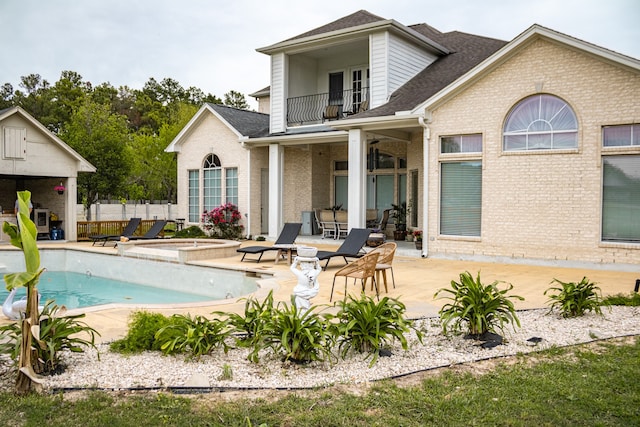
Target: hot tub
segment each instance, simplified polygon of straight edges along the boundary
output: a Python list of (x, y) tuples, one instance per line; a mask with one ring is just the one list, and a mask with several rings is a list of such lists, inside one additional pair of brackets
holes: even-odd
[(187, 239), (164, 239), (142, 240), (133, 240), (126, 242), (118, 242), (118, 254), (122, 256), (181, 263), (181, 264), (208, 259), (227, 258), (237, 255), (236, 250), (240, 247), (240, 243), (232, 240), (212, 239)]

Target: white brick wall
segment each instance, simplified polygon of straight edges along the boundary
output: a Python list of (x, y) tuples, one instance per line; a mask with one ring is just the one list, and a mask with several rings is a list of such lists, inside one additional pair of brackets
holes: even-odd
[[(640, 74), (548, 42), (537, 41), (433, 113), (429, 194), (430, 214), (429, 234), (436, 239), (428, 244), (431, 253), (454, 254), (467, 254), (612, 263), (640, 263), (640, 245), (610, 245), (600, 243), (601, 203), (601, 125), (640, 122)], [(483, 167), (482, 236), (478, 239), (446, 238), (438, 235), (439, 213), (439, 136), (444, 135), (482, 132), (484, 149), (482, 157)], [(542, 82), (542, 92), (562, 98), (573, 108), (579, 123), (578, 149), (561, 152), (542, 151), (525, 153), (503, 153), (501, 142), (502, 128), (507, 114), (518, 101), (535, 93)]]
[[(195, 169), (201, 170), (203, 162), (206, 156), (211, 153), (218, 155), (223, 168), (238, 168), (238, 208), (243, 215), (248, 212), (249, 198), (247, 182), (250, 175), (248, 168), (249, 149), (243, 148), (238, 140), (238, 136), (212, 114), (206, 113), (199, 124), (193, 127), (192, 133), (188, 136), (188, 140), (182, 145), (181, 151), (178, 155), (178, 212), (177, 217), (188, 218), (188, 171)], [(257, 189), (259, 195), (260, 189), (260, 163), (263, 153), (259, 150), (255, 150), (251, 157), (252, 164), (251, 179), (255, 182), (253, 189)], [(256, 199), (252, 199), (250, 216), (252, 217), (250, 233), (255, 234), (260, 234), (259, 210), (256, 206)], [(200, 176), (200, 189), (202, 194), (202, 170)], [(245, 217), (241, 223), (247, 226)], [(255, 222), (253, 218), (258, 218)], [(223, 179), (223, 188), (225, 184)]]

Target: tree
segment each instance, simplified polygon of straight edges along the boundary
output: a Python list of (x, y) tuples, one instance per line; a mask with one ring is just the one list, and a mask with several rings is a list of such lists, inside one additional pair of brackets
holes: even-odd
[(186, 91), (186, 97), (185, 102), (189, 103), (193, 105), (200, 106), (205, 103), (222, 104), (222, 100), (219, 98), (211, 94), (205, 94), (201, 89), (193, 87), (189, 87)]
[(0, 87), (0, 109), (10, 108), (13, 104), (13, 100), (14, 92), (13, 87), (10, 83), (6, 83)]
[(55, 133), (59, 133), (64, 124), (70, 121), (73, 112), (80, 107), (91, 92), (91, 84), (87, 82), (82, 82), (82, 77), (79, 73), (71, 71), (62, 71), (60, 79), (55, 83), (51, 89), (52, 95), (49, 111), (49, 115), (40, 119)]
[(112, 113), (109, 107), (88, 100), (72, 115), (69, 123), (62, 132), (61, 137), (65, 141), (81, 155), (96, 167), (97, 173), (81, 174), (78, 178), (78, 188), (87, 212), (87, 217), (90, 221), (90, 207), (102, 196), (114, 195), (119, 196), (125, 194), (125, 184), (131, 170), (131, 150), (126, 120), (124, 116)]
[(28, 112), (45, 126), (53, 130), (49, 126), (48, 119), (52, 106), (53, 93), (49, 84), (46, 80), (43, 80), (39, 74), (29, 74), (31, 75), (21, 77), (21, 82), (19, 86), (24, 89), (24, 92), (20, 90), (15, 91), (13, 97), (13, 105), (21, 107)]
[(243, 94), (236, 91), (232, 90), (224, 95), (224, 105), (225, 105), (240, 109), (249, 109), (249, 106)]
[(144, 189), (142, 197), (149, 199), (159, 199), (175, 201), (177, 191), (177, 166), (175, 154), (163, 151), (198, 110), (194, 105), (178, 102), (176, 115), (172, 120), (161, 125), (157, 135), (137, 132), (132, 138), (133, 168), (128, 186), (128, 192), (130, 197), (135, 195), (139, 196), (139, 188)]

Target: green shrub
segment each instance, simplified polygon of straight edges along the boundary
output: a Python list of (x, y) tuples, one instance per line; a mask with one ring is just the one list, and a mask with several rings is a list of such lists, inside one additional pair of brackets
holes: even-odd
[[(399, 300), (385, 297), (377, 303), (370, 297), (363, 294), (360, 299), (356, 299), (349, 295), (348, 300), (336, 303), (339, 307), (339, 312), (329, 318), (336, 318), (337, 322), (331, 324), (332, 332), (339, 345), (341, 357), (344, 358), (351, 348), (361, 353), (367, 353), (372, 357), (371, 366), (377, 361), (381, 349), (390, 344), (395, 340), (400, 341), (403, 349), (407, 349), (408, 345), (405, 335), (412, 327), (412, 322), (404, 318), (406, 307)], [(420, 340), (422, 334), (416, 330)]]
[[(82, 314), (66, 316), (59, 315), (61, 308), (55, 305), (55, 301), (51, 300), (45, 304), (39, 318), (40, 331), (39, 340), (35, 339), (32, 342), (32, 349), (36, 357), (32, 357), (33, 368), (36, 373), (43, 374), (49, 374), (59, 372), (63, 367), (60, 361), (61, 351), (66, 350), (73, 352), (84, 352), (83, 347), (92, 347), (96, 350), (95, 341), (95, 336), (100, 334), (85, 323), (79, 320), (86, 316)], [(21, 342), (21, 329), (16, 322), (0, 328), (0, 352), (9, 354), (12, 359), (17, 362), (19, 357)]]
[(608, 306), (640, 306), (640, 293), (632, 293), (628, 295), (620, 294), (606, 296), (601, 302), (601, 305)]
[(156, 341), (155, 336), (158, 330), (168, 325), (170, 318), (159, 313), (151, 313), (144, 311), (136, 311), (130, 315), (127, 335), (123, 338), (115, 341), (110, 344), (110, 350), (121, 353), (138, 353), (149, 350), (160, 350), (160, 344)]
[(549, 302), (552, 309), (556, 308), (560, 311), (563, 317), (574, 317), (581, 316), (587, 311), (593, 311), (598, 314), (601, 314), (600, 306), (601, 302), (600, 288), (598, 287), (585, 276), (579, 283), (572, 282), (563, 282), (555, 278), (551, 283), (556, 283), (561, 286), (551, 287), (544, 292), (545, 296), (549, 293)]
[(255, 341), (254, 348), (249, 357), (254, 362), (258, 362), (258, 352), (263, 349), (269, 349), (282, 356), (285, 361), (289, 360), (298, 363), (305, 363), (313, 361), (322, 361), (331, 356), (332, 337), (328, 329), (327, 319), (315, 312), (317, 306), (313, 306), (306, 310), (297, 308), (292, 297), (290, 305), (281, 302), (273, 312), (271, 317), (264, 324), (259, 336)]
[(509, 295), (506, 294), (514, 288), (510, 283), (507, 288), (502, 290), (498, 289), (499, 280), (485, 286), (481, 283), (479, 271), (475, 280), (468, 271), (460, 274), (460, 282), (451, 281), (451, 288), (443, 288), (437, 291), (433, 297), (437, 298), (444, 291), (452, 296), (444, 297), (454, 302), (445, 304), (439, 312), (444, 332), (446, 335), (448, 325), (453, 322), (452, 328), (454, 332), (459, 332), (465, 323), (468, 328), (468, 334), (476, 338), (488, 332), (497, 333), (497, 330), (503, 331), (504, 324), (513, 323), (513, 328), (521, 326), (511, 299), (525, 300), (521, 296)]
[(245, 298), (244, 315), (235, 313), (213, 312), (214, 315), (226, 316), (229, 324), (232, 328), (232, 333), (240, 334), (236, 342), (240, 345), (253, 345), (261, 330), (266, 322), (271, 319), (274, 310), (273, 301), (273, 293), (271, 290), (264, 301), (260, 302), (254, 298)]
[(21, 328), (18, 323), (13, 322), (6, 325), (0, 326), (0, 354), (7, 354), (13, 361), (17, 363), (19, 356), (20, 346)]
[(155, 335), (155, 339), (159, 342), (161, 351), (165, 354), (189, 353), (194, 357), (198, 357), (209, 353), (215, 348), (222, 346), (226, 354), (229, 349), (226, 340), (229, 335), (231, 330), (225, 320), (214, 319), (210, 320), (200, 315), (195, 316), (176, 314), (171, 317), (168, 325), (159, 330)]
[(188, 227), (174, 233), (174, 238), (201, 238), (206, 237), (206, 233), (198, 226), (195, 225)]

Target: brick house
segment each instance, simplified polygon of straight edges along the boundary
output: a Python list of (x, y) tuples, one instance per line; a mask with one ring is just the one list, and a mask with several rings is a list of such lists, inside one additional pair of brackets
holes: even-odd
[[(255, 92), (268, 125), (260, 130), (219, 129), (224, 117), (201, 118), (203, 109), (166, 150), (178, 152), (180, 208), (196, 222), (203, 204), (187, 202), (187, 196), (204, 198), (203, 182), (194, 172), (203, 173), (211, 154), (222, 153), (237, 162), (238, 205), (247, 215), (249, 233), (276, 236), (284, 222), (300, 221), (302, 212), (339, 205), (348, 211), (349, 227), (364, 227), (367, 209), (383, 210), (405, 202), (410, 208), (407, 225), (424, 231), (423, 256), (487, 259), (533, 260), (564, 264), (640, 264), (640, 102), (640, 61), (535, 24), (509, 42), (458, 32), (443, 33), (425, 24), (407, 26), (362, 10), (314, 30), (257, 50), (271, 57), (271, 87)], [(247, 120), (257, 113), (235, 111)]]

